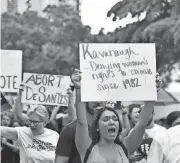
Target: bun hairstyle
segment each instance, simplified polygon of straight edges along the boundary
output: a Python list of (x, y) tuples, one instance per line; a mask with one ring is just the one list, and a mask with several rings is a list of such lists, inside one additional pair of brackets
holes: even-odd
[(44, 123), (44, 126), (48, 123), (49, 119), (49, 114), (45, 106), (41, 105), (32, 105), (29, 110), (28, 109), (27, 115), (30, 115), (32, 113), (36, 113), (39, 117)]

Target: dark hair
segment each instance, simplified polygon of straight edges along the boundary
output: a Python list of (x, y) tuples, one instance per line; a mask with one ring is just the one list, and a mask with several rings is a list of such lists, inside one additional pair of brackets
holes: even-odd
[(177, 119), (180, 118), (180, 111), (174, 111), (172, 112), (167, 116), (166, 121), (168, 126), (171, 127), (172, 127), (173, 122)]
[(129, 114), (131, 114), (134, 108), (140, 108), (141, 110), (141, 105), (139, 104), (132, 104), (130, 105), (129, 106)]
[(134, 108), (141, 108), (141, 105), (139, 104), (132, 104), (128, 106), (129, 111), (128, 115), (128, 119), (129, 119), (131, 124), (131, 128), (132, 128), (136, 125), (132, 122), (131, 123), (132, 117), (131, 119), (131, 114)]
[(96, 109), (93, 109), (97, 107), (101, 106), (100, 103), (96, 103), (94, 107), (94, 108), (90, 108), (89, 103), (90, 102), (86, 102), (85, 105), (87, 111), (90, 115), (94, 115), (95, 111), (94, 110)]
[(119, 117), (116, 111), (113, 109), (109, 107), (104, 107), (100, 109), (98, 109), (96, 110), (94, 115), (94, 119), (92, 125), (91, 131), (92, 137), (92, 141), (94, 144), (98, 143), (100, 139), (100, 135), (98, 131), (97, 132), (98, 127), (99, 129), (98, 122), (103, 112), (108, 110), (109, 111), (113, 112), (117, 117), (118, 119), (119, 126), (119, 130), (116, 138), (114, 142), (122, 147), (122, 148), (127, 155), (127, 150), (123, 144), (120, 140), (119, 138), (120, 134), (122, 131), (122, 129)]

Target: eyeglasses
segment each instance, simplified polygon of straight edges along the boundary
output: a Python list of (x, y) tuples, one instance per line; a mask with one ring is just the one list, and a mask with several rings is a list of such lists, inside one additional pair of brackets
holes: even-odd
[(29, 124), (34, 123), (32, 124), (36, 125), (43, 122), (44, 121), (37, 121), (28, 119), (27, 122)]

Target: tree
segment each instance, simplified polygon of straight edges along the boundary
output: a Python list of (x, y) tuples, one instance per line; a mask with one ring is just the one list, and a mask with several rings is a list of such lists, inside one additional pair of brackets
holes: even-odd
[(146, 0), (124, 0), (119, 2), (112, 7), (107, 14), (108, 17), (114, 14), (113, 20), (115, 21), (119, 19), (125, 18), (128, 14), (131, 14), (132, 18), (135, 17), (139, 18), (145, 12), (145, 18), (134, 23), (130, 24), (123, 28), (117, 29), (114, 33), (117, 37), (116, 42), (122, 42), (143, 43), (141, 42), (150, 43), (156, 43), (157, 65), (158, 72), (163, 76), (165, 86), (172, 80), (170, 78), (172, 70), (176, 64), (180, 63), (180, 47), (178, 46), (180, 42), (180, 0), (150, 0), (152, 1)]
[(62, 4), (59, 6), (48, 6), (45, 11), (48, 17), (39, 17), (36, 12), (29, 11), (25, 12), (21, 15), (17, 13), (13, 14), (6, 13), (2, 15), (1, 23), (2, 27), (1, 30), (2, 34), (1, 36), (2, 40), (1, 45), (2, 49), (6, 49), (23, 50), (23, 72), (42, 73), (60, 74), (69, 75), (71, 71), (74, 67), (79, 67), (78, 42), (83, 42), (87, 38), (91, 38), (88, 28), (82, 25), (80, 18), (77, 12), (70, 6), (66, 4)]

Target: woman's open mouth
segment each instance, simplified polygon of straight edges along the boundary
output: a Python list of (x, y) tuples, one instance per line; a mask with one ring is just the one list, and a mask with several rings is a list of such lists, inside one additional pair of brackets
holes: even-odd
[(108, 133), (111, 135), (115, 135), (116, 129), (115, 127), (112, 127), (108, 129)]

